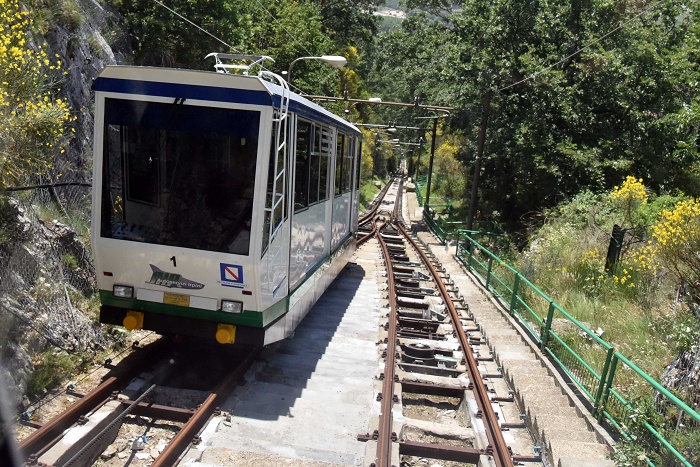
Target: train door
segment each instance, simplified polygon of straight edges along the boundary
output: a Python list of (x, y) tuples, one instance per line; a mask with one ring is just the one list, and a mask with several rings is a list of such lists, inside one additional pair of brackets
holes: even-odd
[(290, 225), (288, 204), (289, 196), (289, 134), (292, 129), (289, 113), (274, 109), (273, 114), (268, 169), (262, 238), (261, 271), (261, 281), (263, 304), (263, 310), (288, 295), (289, 286), (288, 272), (289, 268), (289, 245)]

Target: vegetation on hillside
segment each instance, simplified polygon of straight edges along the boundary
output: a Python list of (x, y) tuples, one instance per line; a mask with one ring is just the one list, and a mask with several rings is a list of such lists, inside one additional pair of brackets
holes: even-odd
[[(678, 190), (693, 196), (700, 194), (697, 172), (698, 92), (698, 48), (700, 11), (669, 0), (643, 6), (638, 2), (611, 2), (595, 0), (540, 2), (535, 1), (481, 0), (465, 3), (461, 10), (452, 10), (444, 3), (425, 0), (425, 8), (443, 8), (443, 21), (434, 21), (425, 16), (413, 16), (404, 21), (401, 29), (382, 34), (373, 53), (372, 70), (364, 79), (387, 100), (411, 102), (419, 95), (421, 102), (451, 106), (463, 109), (452, 113), (447, 133), (461, 132), (466, 138), (456, 158), (472, 171), (484, 93), (492, 91), (483, 171), (479, 188), (480, 215), (490, 219), (494, 212), (511, 230), (523, 230), (538, 212), (556, 205), (585, 190), (602, 193), (621, 183), (628, 174), (643, 179), (650, 188), (662, 194)], [(414, 116), (400, 110), (385, 111), (387, 120), (404, 122)], [(468, 183), (462, 197), (472, 189)]]
[[(620, 185), (605, 193), (584, 192), (555, 208), (544, 212), (544, 225), (533, 234), (529, 248), (513, 257), (515, 265), (525, 276), (544, 290), (554, 301), (654, 378), (663, 381), (669, 364), (685, 353), (694, 354), (700, 341), (700, 285), (697, 266), (700, 236), (700, 205), (697, 199), (681, 195), (657, 195), (647, 188), (640, 179), (630, 176)], [(637, 465), (649, 456), (659, 465), (667, 465), (670, 459), (655, 458), (654, 440), (649, 439), (643, 421), (652, 422), (657, 429), (672, 437), (675, 446), (691, 446), (696, 433), (691, 429), (680, 431), (664, 422), (650, 386), (636, 381), (634, 372), (618, 372), (616, 388), (623, 397), (636, 403), (640, 414), (634, 420), (639, 423), (623, 428), (637, 441), (619, 451), (621, 465)], [(571, 327), (568, 334), (560, 330), (571, 347), (587, 362), (602, 364), (600, 353)], [(694, 387), (693, 374), (682, 376), (692, 383), (688, 387), (670, 386), (672, 392), (692, 408), (700, 402), (700, 393)], [(613, 225), (622, 226), (625, 232), (619, 261), (607, 261)], [(700, 460), (700, 453), (688, 449), (684, 454), (693, 465)], [(670, 374), (681, 375), (682, 368), (674, 368)]]
[[(297, 91), (350, 98), (379, 96), (385, 101), (444, 105), (459, 108), (438, 122), (431, 197), (450, 198), (456, 219), (466, 218), (483, 110), (490, 111), (476, 218), (497, 221), (517, 240), (510, 256), (527, 278), (545, 289), (564, 308), (592, 327), (656, 378), (673, 358), (700, 342), (700, 259), (700, 155), (697, 144), (700, 127), (700, 8), (669, 0), (644, 5), (638, 1), (576, 0), (540, 2), (533, 0), (474, 0), (457, 9), (443, 0), (405, 0), (405, 8), (415, 9), (407, 19), (380, 30), (380, 19), (372, 14), (381, 3), (377, 0), (346, 2), (262, 0), (170, 0), (166, 5), (226, 43), (226, 45), (151, 0), (104, 0), (118, 11), (131, 42), (122, 51), (128, 64), (212, 69), (203, 56), (214, 51), (270, 55), (276, 62), (268, 68), (282, 74), (297, 57), (340, 53), (348, 58), (348, 66), (340, 72), (315, 60), (297, 62), (290, 80)], [(62, 153), (71, 119), (67, 102), (56, 97), (58, 70), (65, 66), (48, 53), (39, 36), (32, 33), (32, 17), (41, 11), (22, 8), (18, 0), (0, 0), (0, 188), (11, 186), (31, 175), (45, 173)], [(396, 167), (400, 151), (380, 141), (397, 138), (422, 144), (400, 152), (409, 159), (410, 174), (427, 174), (432, 131), (421, 109), (340, 104), (323, 104), (357, 122), (423, 127), (420, 131), (400, 130), (391, 135), (365, 131), (362, 170), (364, 199), (371, 199), (375, 182)], [(42, 30), (49, 30), (49, 21), (81, 22), (79, 1), (42, 0), (34, 6), (61, 11), (58, 15), (39, 14)], [(616, 224), (628, 231), (621, 258), (613, 268), (605, 261), (611, 233)], [(0, 227), (0, 244), (21, 237), (21, 231)], [(1, 200), (0, 218), (11, 219), (11, 205)], [(491, 104), (483, 108), (487, 93)]]
[(32, 34), (33, 19), (17, 0), (0, 0), (0, 189), (10, 187), (32, 175), (45, 173), (51, 166), (53, 157), (64, 152), (63, 146), (69, 138), (70, 132), (66, 132), (67, 124), (71, 121), (70, 110), (66, 101), (55, 97), (56, 81), (62, 63), (50, 56), (45, 46), (37, 45)]

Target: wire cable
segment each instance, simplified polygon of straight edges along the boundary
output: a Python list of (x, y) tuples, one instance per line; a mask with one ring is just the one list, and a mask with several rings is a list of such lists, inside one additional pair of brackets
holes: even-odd
[(242, 53), (234, 47), (201, 27), (190, 20), (171, 8), (167, 6), (158, 0), (154, 0), (154, 2), (161, 6), (180, 18), (194, 26), (201, 31), (220, 42), (231, 49), (237, 53)]
[[(262, 4), (260, 0), (255, 0), (258, 4), (275, 22), (281, 26), (284, 30), (296, 43), (300, 45), (309, 56), (313, 55), (285, 26)], [(153, 1), (159, 1), (155, 0)]]
[(573, 57), (606, 38), (624, 27), (641, 16), (653, 10), (667, 0), (660, 0), (660, 1), (647, 8), (620, 25), (599, 38), (592, 41), (571, 54), (533, 74), (517, 82), (501, 88), (496, 91), (500, 92), (528, 81)]

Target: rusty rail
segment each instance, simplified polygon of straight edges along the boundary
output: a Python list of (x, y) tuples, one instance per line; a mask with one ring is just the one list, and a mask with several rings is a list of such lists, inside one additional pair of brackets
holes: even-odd
[(460, 317), (451, 299), (445, 286), (441, 280), (439, 274), (425, 253), (410, 236), (403, 225), (398, 224), (399, 229), (406, 238), (414, 247), (433, 276), (443, 298), (445, 305), (449, 312), (453, 323), (453, 328), (457, 334), (458, 339), (464, 352), (467, 370), (476, 398), (477, 406), (483, 417), (487, 437), (489, 444), (487, 454), (492, 455), (497, 466), (513, 466), (511, 453), (506, 443), (499, 425), (499, 421), (490, 401), (490, 397), (479, 373), (477, 361), (471, 350), (468, 337), (461, 324)]
[(387, 275), (389, 291), (389, 298), (390, 312), (388, 324), (389, 325), (387, 341), (384, 375), (381, 397), (381, 413), (379, 419), (376, 462), (371, 465), (377, 467), (391, 467), (392, 443), (397, 439), (396, 434), (392, 431), (396, 358), (397, 324), (397, 306), (393, 272), (388, 248), (386, 242), (382, 239), (381, 235), (377, 235), (380, 244), (387, 264)]
[(175, 465), (180, 456), (183, 454), (191, 442), (218, 408), (223, 401), (228, 397), (248, 369), (260, 354), (261, 348), (252, 348), (250, 351), (234, 370), (228, 374), (225, 380), (220, 383), (173, 439), (153, 463), (151, 467), (167, 467)]
[(80, 417), (89, 413), (104, 404), (112, 392), (124, 387), (126, 383), (142, 370), (142, 365), (151, 360), (154, 354), (160, 351), (164, 345), (162, 339), (140, 350), (135, 362), (128, 365), (126, 370), (122, 371), (115, 376), (109, 377), (96, 388), (84, 396), (67, 410), (55, 417), (36, 431), (19, 443), (19, 449), (22, 460), (26, 460), (35, 455), (39, 455), (54, 444), (64, 431), (76, 423)]

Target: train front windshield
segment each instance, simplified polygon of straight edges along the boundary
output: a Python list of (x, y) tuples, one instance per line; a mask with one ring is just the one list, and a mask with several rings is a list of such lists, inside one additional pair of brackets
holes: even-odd
[(105, 102), (101, 237), (244, 255), (249, 254), (250, 236), (260, 113), (255, 111), (195, 106), (178, 103), (160, 103), (107, 98)]

